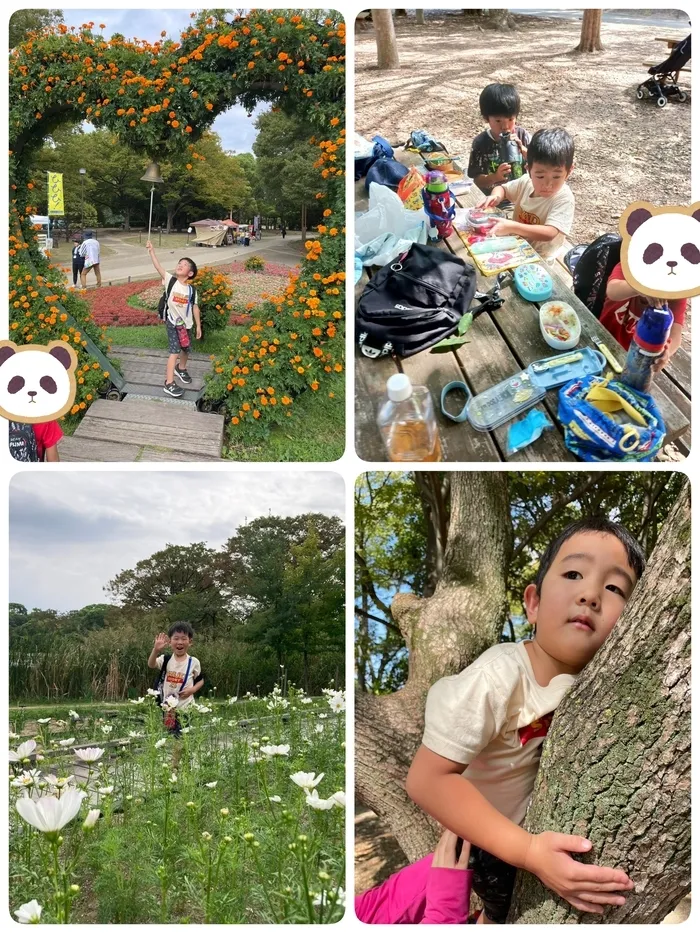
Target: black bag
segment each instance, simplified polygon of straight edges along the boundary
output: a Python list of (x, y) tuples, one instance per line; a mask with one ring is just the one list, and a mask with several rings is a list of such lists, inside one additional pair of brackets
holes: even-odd
[(173, 275), (169, 281), (167, 287), (160, 298), (157, 310), (158, 315), (161, 320), (165, 322), (167, 315), (167, 305), (170, 295), (175, 283), (176, 279)]
[(359, 299), (356, 316), (356, 333), (363, 355), (374, 358), (394, 353), (403, 358), (427, 349), (455, 332), (463, 315), (468, 311), (476, 292), (476, 271), (473, 266), (443, 250), (429, 245), (413, 244), (407, 253), (381, 268), (367, 285)]
[(600, 318), (604, 301), (607, 281), (613, 269), (620, 261), (622, 239), (618, 234), (608, 233), (599, 237), (584, 249), (573, 269), (573, 290), (577, 297), (586, 305), (596, 318)]

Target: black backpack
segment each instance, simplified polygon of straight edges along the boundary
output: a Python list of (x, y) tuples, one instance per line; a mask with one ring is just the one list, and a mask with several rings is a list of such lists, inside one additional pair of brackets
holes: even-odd
[(617, 234), (607, 233), (599, 237), (585, 248), (577, 260), (572, 272), (574, 293), (589, 309), (599, 320), (605, 298), (606, 284), (612, 270), (620, 262), (622, 238)]
[[(173, 275), (169, 281), (167, 286), (160, 298), (157, 310), (158, 315), (161, 320), (165, 322), (167, 315), (167, 303), (173, 288), (176, 281), (176, 279)], [(188, 295), (188, 304), (192, 303), (194, 295), (193, 294), (194, 290), (192, 285), (188, 285), (189, 292)]]
[(463, 315), (468, 312), (476, 291), (476, 271), (474, 267), (444, 250), (429, 245), (413, 244), (407, 253), (381, 268), (366, 286), (359, 300), (356, 315), (356, 336), (363, 355), (374, 358), (394, 353), (402, 357), (407, 357), (427, 349), (455, 332)]

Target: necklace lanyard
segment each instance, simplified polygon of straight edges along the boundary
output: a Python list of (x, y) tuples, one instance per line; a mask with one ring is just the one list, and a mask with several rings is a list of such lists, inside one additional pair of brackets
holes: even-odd
[(185, 687), (187, 683), (189, 676), (192, 664), (192, 658), (191, 655), (188, 659), (188, 662), (184, 678), (178, 692), (181, 693)]

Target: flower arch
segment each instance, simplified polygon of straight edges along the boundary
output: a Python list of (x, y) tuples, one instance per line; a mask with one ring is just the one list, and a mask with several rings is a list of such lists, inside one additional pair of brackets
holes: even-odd
[(283, 296), (272, 296), (257, 309), (247, 334), (214, 360), (214, 375), (205, 392), (211, 403), (224, 407), (230, 428), (236, 435), (257, 434), (292, 415), (294, 398), (307, 389), (317, 392), (329, 375), (343, 371), (344, 245), (344, 147), (345, 27), (339, 13), (317, 18), (311, 11), (255, 10), (230, 22), (218, 15), (201, 14), (176, 41), (163, 39), (154, 43), (117, 36), (106, 39), (89, 23), (79, 28), (58, 25), (31, 36), (10, 55), (10, 335), (17, 343), (69, 341), (78, 349), (81, 382), (71, 417), (80, 418), (109, 376), (91, 354), (91, 348), (107, 349), (103, 332), (91, 320), (87, 303), (66, 289), (62, 275), (40, 254), (30, 216), (38, 211), (32, 200), (30, 157), (60, 124), (85, 122), (117, 132), (123, 140), (144, 154), (144, 161), (187, 151), (197, 159), (196, 142), (217, 116), (237, 102), (249, 110), (262, 100), (300, 116), (318, 130), (310, 144), (318, 147), (319, 188), (316, 197), (324, 203), (324, 222), (307, 244), (300, 273), (292, 276)]

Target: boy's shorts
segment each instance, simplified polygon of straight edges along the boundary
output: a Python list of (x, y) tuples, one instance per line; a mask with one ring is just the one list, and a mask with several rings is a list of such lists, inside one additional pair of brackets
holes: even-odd
[(513, 891), (516, 873), (516, 868), (478, 847), (472, 844), (468, 867), (473, 870), (472, 883), (472, 889), (479, 896), (483, 903), (486, 916), (493, 923), (506, 923)]
[(182, 728), (188, 726), (188, 718), (187, 714), (177, 710), (163, 710), (163, 724), (167, 732), (175, 738), (180, 738), (182, 732)]
[[(168, 339), (168, 348), (170, 354), (180, 354), (183, 348), (181, 347), (176, 327), (171, 322), (167, 317), (165, 320)], [(186, 352), (189, 352), (192, 348), (191, 343), (190, 346)], [(190, 342), (191, 340), (191, 334), (190, 336)]]

